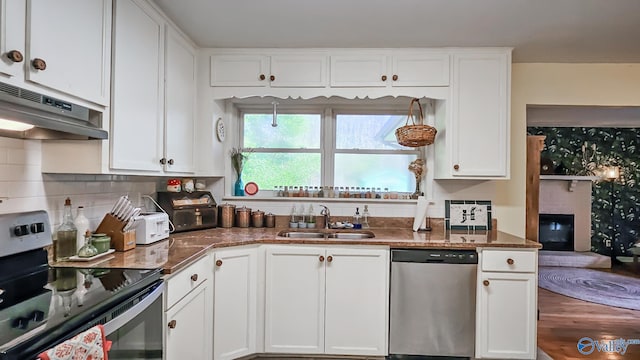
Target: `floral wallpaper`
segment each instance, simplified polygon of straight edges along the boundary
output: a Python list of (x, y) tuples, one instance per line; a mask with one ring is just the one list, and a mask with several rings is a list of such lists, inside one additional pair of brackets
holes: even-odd
[(613, 181), (602, 180), (594, 183), (592, 189), (592, 251), (608, 255), (611, 251), (605, 246), (609, 240), (615, 239), (614, 250), (616, 255), (630, 256), (628, 249), (637, 241), (640, 230), (640, 187), (638, 183), (640, 175), (639, 167), (640, 161), (640, 129), (632, 128), (576, 128), (554, 127), (528, 127), (528, 134), (546, 136), (544, 149), (541, 154), (541, 158), (553, 162), (554, 173), (566, 175), (590, 175), (601, 176), (606, 166), (618, 166), (620, 170), (620, 177)]

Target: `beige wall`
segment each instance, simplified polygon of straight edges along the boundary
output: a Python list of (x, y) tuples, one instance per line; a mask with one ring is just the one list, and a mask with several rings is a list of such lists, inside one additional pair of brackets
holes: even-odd
[(499, 230), (523, 237), (525, 233), (525, 186), (526, 164), (526, 104), (551, 105), (590, 105), (613, 106), (640, 106), (640, 64), (555, 64), (517, 63), (512, 65), (511, 106), (511, 180), (497, 183), (497, 196), (494, 207), (495, 215), (499, 220)]

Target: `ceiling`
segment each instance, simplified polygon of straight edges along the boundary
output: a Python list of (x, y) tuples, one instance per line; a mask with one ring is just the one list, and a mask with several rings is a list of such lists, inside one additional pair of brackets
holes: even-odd
[(505, 46), (514, 48), (513, 62), (585, 62), (640, 63), (640, 0), (347, 0), (154, 0), (170, 18), (201, 47), (282, 48), (364, 48)]

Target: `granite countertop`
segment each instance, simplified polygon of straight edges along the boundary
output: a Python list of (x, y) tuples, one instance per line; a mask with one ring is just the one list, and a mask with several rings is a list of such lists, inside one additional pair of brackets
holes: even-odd
[[(138, 245), (134, 249), (124, 252), (115, 252), (89, 262), (57, 262), (50, 264), (55, 267), (121, 268), (135, 268), (139, 269), (162, 268), (165, 274), (174, 273), (206, 253), (211, 249), (253, 244), (304, 244), (327, 245), (379, 245), (394, 248), (413, 248), (474, 249), (478, 247), (533, 248), (541, 248), (540, 243), (497, 231), (453, 232), (438, 231), (422, 232), (414, 232), (410, 229), (400, 228), (373, 228), (365, 230), (288, 229), (279, 228), (215, 228), (202, 230), (172, 234), (169, 238), (150, 245)], [(355, 232), (370, 231), (376, 234), (374, 238), (363, 239), (301, 238), (276, 236), (281, 230), (316, 232)]]

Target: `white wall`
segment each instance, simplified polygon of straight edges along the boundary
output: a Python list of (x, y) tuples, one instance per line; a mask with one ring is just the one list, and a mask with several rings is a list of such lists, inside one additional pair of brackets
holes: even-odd
[(511, 180), (497, 183), (497, 194), (494, 209), (501, 230), (520, 236), (525, 236), (526, 146), (526, 108), (527, 104), (546, 105), (588, 105), (611, 106), (640, 106), (640, 64), (562, 64), (516, 63), (512, 65), (511, 124)]
[[(63, 205), (65, 198), (71, 197), (75, 217), (77, 206), (85, 206), (85, 212), (91, 223), (91, 228), (95, 229), (104, 216), (111, 208), (119, 196), (127, 194), (136, 203), (138, 193), (152, 195), (156, 190), (156, 183), (154, 179), (138, 177), (132, 177), (105, 175), (57, 175), (41, 173), (42, 157), (42, 143), (38, 140), (24, 140), (0, 137), (0, 202), (0, 213), (7, 213), (38, 210), (47, 210), (53, 228), (61, 222)], [(68, 161), (75, 161), (71, 157)]]

